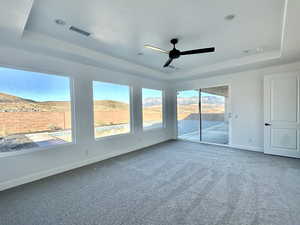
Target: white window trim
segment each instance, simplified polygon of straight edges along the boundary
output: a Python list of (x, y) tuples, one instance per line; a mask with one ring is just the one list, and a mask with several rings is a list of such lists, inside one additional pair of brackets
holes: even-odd
[(22, 150), (7, 152), (0, 152), (0, 158), (6, 157), (10, 157), (18, 155), (29, 154), (35, 152), (39, 152), (51, 150), (55, 150), (55, 148), (60, 147), (71, 146), (76, 144), (76, 135), (75, 131), (76, 125), (75, 116), (74, 85), (74, 80), (72, 77), (65, 75), (57, 74), (53, 72), (44, 72), (40, 70), (34, 70), (29, 68), (9, 66), (0, 64), (1, 67), (4, 67), (8, 69), (18, 70), (36, 73), (41, 73), (46, 75), (50, 75), (56, 76), (65, 77), (69, 79), (69, 91), (70, 95), (71, 113), (71, 130), (72, 142), (65, 143), (61, 144), (55, 144), (43, 147), (35, 147)]

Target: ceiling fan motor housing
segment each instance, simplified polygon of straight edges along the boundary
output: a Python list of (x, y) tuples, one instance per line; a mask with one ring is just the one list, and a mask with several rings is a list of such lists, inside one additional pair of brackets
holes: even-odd
[(169, 57), (173, 59), (179, 58), (180, 56), (180, 51), (174, 48), (174, 49), (169, 52)]
[(173, 43), (174, 48), (169, 52), (169, 56), (171, 59), (175, 59), (180, 57), (180, 51), (175, 48), (175, 46), (178, 42), (178, 39), (173, 39), (169, 42), (171, 42), (172, 45)]

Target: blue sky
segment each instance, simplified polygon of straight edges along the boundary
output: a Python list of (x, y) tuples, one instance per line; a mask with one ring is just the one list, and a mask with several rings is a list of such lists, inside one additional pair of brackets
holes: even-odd
[[(194, 90), (188, 90), (184, 91), (179, 91), (177, 97), (186, 98), (195, 97), (199, 97), (199, 91), (197, 90), (198, 91)], [(203, 92), (201, 92), (201, 96), (203, 97), (210, 96), (221, 97), (219, 96)]]
[(195, 97), (199, 97), (199, 91), (191, 90), (188, 90), (184, 91), (179, 91), (177, 97), (186, 98)]
[[(94, 99), (97, 100), (108, 100), (106, 99), (117, 101), (128, 103), (129, 103), (130, 94), (129, 90), (130, 90), (128, 86), (109, 83), (101, 82), (94, 81), (93, 83)], [(142, 90), (143, 98), (151, 98), (162, 97), (162, 92), (158, 90), (149, 89), (145, 89), (143, 88)]]
[(115, 84), (102, 82), (94, 81), (93, 84), (93, 90), (94, 100), (111, 100), (123, 102), (129, 104), (130, 94), (129, 90), (130, 90), (128, 86)]
[(161, 98), (162, 96), (162, 91), (158, 90), (150, 89), (143, 88), (142, 91), (143, 98)]
[[(0, 92), (20, 97), (37, 101), (70, 101), (70, 81), (68, 77), (44, 74), (33, 72), (4, 68), (0, 68)], [(94, 100), (112, 100), (124, 102), (129, 104), (130, 94), (128, 86), (102, 82), (93, 81)], [(155, 90), (147, 89), (143, 89), (143, 97), (160, 97), (160, 92)]]
[(0, 68), (0, 92), (21, 97), (23, 98), (30, 99), (37, 101), (69, 101), (70, 97), (69, 78), (61, 76), (49, 75), (44, 74), (25, 71), (11, 69), (5, 68)]

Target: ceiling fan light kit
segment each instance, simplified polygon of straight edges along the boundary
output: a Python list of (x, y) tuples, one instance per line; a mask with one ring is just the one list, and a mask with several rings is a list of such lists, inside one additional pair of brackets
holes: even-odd
[(214, 47), (199, 49), (184, 51), (182, 51), (182, 52), (177, 49), (175, 45), (178, 43), (178, 39), (174, 38), (175, 39), (171, 39), (170, 43), (173, 45), (173, 49), (172, 50), (168, 52), (160, 48), (150, 45), (145, 45), (145, 47), (153, 50), (158, 51), (162, 53), (165, 53), (169, 55), (169, 59), (168, 60), (164, 65), (163, 67), (167, 67), (171, 64), (174, 59), (178, 59), (180, 56), (185, 55), (200, 54), (214, 52), (215, 50), (215, 48)]

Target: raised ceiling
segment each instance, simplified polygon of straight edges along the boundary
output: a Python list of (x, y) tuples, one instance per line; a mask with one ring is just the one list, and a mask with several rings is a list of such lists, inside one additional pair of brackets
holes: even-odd
[[(24, 18), (19, 24), (19, 29), (23, 35), (22, 41), (32, 48), (48, 54), (94, 65), (113, 67), (138, 75), (143, 75), (162, 79), (183, 78), (224, 70), (229, 68), (247, 66), (280, 58), (283, 52), (286, 30), (286, 24), (288, 13), (288, 9), (295, 10), (292, 6), (288, 7), (286, 0), (229, 0), (225, 1), (213, 0), (196, 0), (184, 1), (180, 0), (166, 1), (154, 0), (150, 1), (136, 0), (127, 1), (121, 0), (91, 0), (87, 1), (81, 0), (46, 0), (25, 1), (20, 5), (17, 0), (11, 0), (7, 11), (23, 11)], [(169, 42), (174, 37), (179, 38), (178, 50), (186, 50), (215, 46), (217, 52), (208, 54), (187, 56), (182, 56), (171, 64), (178, 69), (165, 68), (161, 67), (169, 57), (165, 54), (161, 54), (145, 48), (144, 44), (151, 44), (169, 51), (172, 47)], [(69, 30), (69, 26), (75, 26), (92, 33), (89, 37), (83, 36)], [(63, 19), (67, 24), (63, 26), (55, 24), (54, 19)], [(229, 21), (224, 19), (229, 14), (234, 14), (235, 18)], [(289, 5), (297, 4), (297, 0), (290, 0)]]

